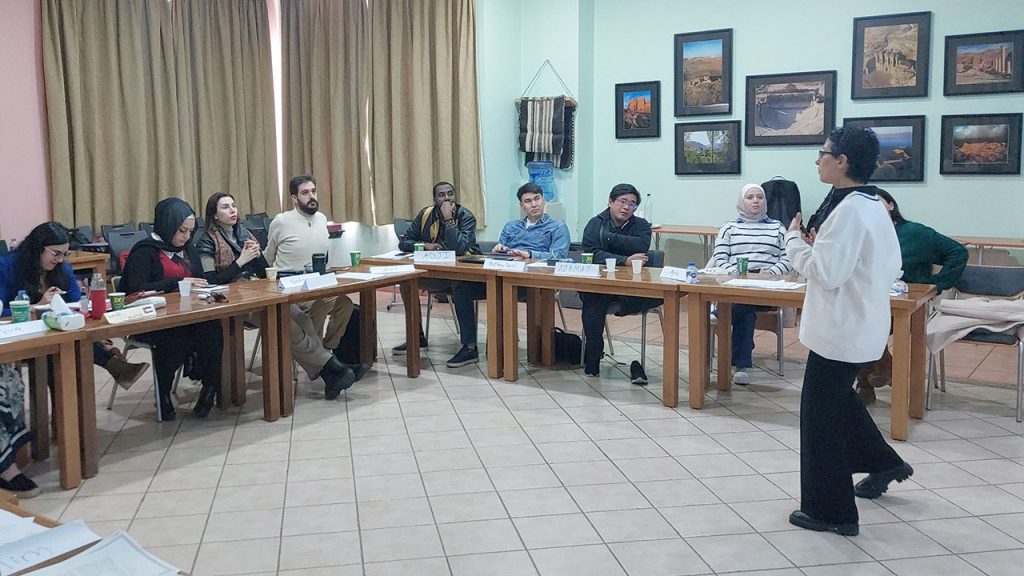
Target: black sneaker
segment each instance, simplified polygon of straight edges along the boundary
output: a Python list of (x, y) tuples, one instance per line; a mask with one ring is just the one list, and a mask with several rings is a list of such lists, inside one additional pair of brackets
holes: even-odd
[(446, 366), (450, 368), (456, 368), (479, 362), (479, 354), (477, 348), (470, 348), (467, 346), (463, 346), (456, 355), (455, 355), (446, 362)]
[(826, 522), (815, 519), (801, 511), (798, 510), (791, 513), (789, 517), (789, 522), (794, 525), (809, 530), (824, 532), (834, 532), (841, 535), (848, 536), (855, 536), (859, 534), (859, 525), (856, 523), (839, 524)]
[[(406, 355), (407, 351), (407, 345), (404, 341), (403, 343), (399, 345), (392, 348), (392, 354), (396, 356)], [(428, 344), (425, 337), (422, 333), (420, 336), (420, 350), (428, 348)]]
[(630, 379), (632, 384), (637, 385), (645, 386), (649, 383), (644, 369), (639, 361), (635, 360), (631, 362), (630, 369)]
[(0, 479), (0, 488), (14, 494), (20, 498), (27, 499), (35, 497), (39, 495), (41, 491), (38, 485), (24, 474), (20, 473), (9, 481)]
[(914, 472), (912, 467), (907, 462), (903, 462), (898, 466), (888, 470), (870, 474), (855, 485), (854, 490), (857, 497), (869, 499), (877, 498), (887, 491), (889, 484), (893, 481), (901, 482), (909, 478)]

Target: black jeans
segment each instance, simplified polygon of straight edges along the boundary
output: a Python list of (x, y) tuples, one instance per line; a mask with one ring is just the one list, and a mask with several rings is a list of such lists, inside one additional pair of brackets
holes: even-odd
[(827, 359), (811, 351), (808, 356), (801, 396), (800, 429), (801, 475), (801, 510), (816, 520), (832, 523), (858, 523), (858, 516), (853, 487), (852, 474), (860, 472), (873, 473), (895, 468), (903, 461), (886, 442), (852, 387), (857, 372), (863, 365)]
[(215, 320), (195, 324), (165, 329), (136, 335), (136, 338), (153, 346), (152, 357), (157, 383), (162, 394), (169, 394), (173, 384), (175, 372), (192, 352), (196, 353), (196, 368), (201, 378), (204, 388), (211, 387), (219, 391), (221, 387), (221, 370), (223, 347), (223, 339), (220, 323)]
[(595, 363), (599, 361), (603, 353), (604, 346), (603, 333), (608, 312), (613, 303), (617, 303), (619, 308), (615, 315), (625, 316), (652, 309), (662, 304), (662, 300), (649, 298), (621, 296), (607, 294), (580, 292), (580, 296), (583, 303), (582, 312), (582, 318), (583, 328), (586, 339), (584, 359), (585, 364)]

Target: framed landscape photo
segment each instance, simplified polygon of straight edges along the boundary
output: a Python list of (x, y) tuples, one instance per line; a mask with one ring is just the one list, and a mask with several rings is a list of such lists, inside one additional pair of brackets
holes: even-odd
[(740, 174), (740, 121), (723, 121), (721, 122), (681, 123), (675, 124), (675, 174), (680, 175), (723, 174)]
[(944, 95), (949, 96), (1019, 92), (1024, 91), (1024, 63), (1019, 59), (1024, 49), (1024, 30), (1000, 32), (951, 36), (945, 37), (944, 90)]
[(660, 137), (660, 81), (615, 84), (615, 95), (616, 109), (615, 113), (616, 129), (616, 139)]
[(870, 182), (918, 182), (924, 180), (924, 143), (925, 115), (893, 116), (848, 118), (844, 119), (844, 126), (851, 126), (869, 128), (875, 132), (880, 144), (880, 154), (877, 168), (870, 178)]
[(746, 146), (755, 146), (820, 144), (825, 142), (829, 132), (835, 127), (835, 98), (836, 70), (797, 73), (747, 76), (746, 81)]
[(919, 12), (902, 14), (855, 18), (854, 23), (852, 91), (852, 99), (923, 97), (928, 95), (928, 85), (931, 21), (931, 12)]
[(1022, 114), (1019, 113), (972, 115), (942, 115), (941, 138), (941, 157), (940, 174), (1006, 174), (1019, 175), (1021, 171), (1021, 136)]
[(731, 114), (732, 88), (732, 28), (700, 32), (676, 34), (674, 38), (674, 76), (675, 116)]

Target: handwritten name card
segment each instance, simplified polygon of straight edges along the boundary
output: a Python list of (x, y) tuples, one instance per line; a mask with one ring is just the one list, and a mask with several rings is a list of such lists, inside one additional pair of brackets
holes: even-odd
[(687, 282), (687, 268), (666, 266), (661, 270), (660, 278), (675, 280), (682, 282)]
[(528, 264), (524, 261), (503, 260), (493, 259), (485, 259), (483, 269), (500, 270), (518, 272), (525, 272)]
[(558, 262), (555, 267), (554, 274), (558, 276), (572, 276), (601, 277), (601, 266), (597, 264), (587, 264), (567, 262)]
[(422, 250), (413, 253), (413, 262), (423, 264), (456, 264), (456, 255), (455, 251), (431, 251)]

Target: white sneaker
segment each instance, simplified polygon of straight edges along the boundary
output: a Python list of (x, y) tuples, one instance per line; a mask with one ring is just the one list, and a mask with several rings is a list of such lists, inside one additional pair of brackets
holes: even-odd
[(739, 385), (748, 385), (750, 382), (749, 374), (745, 371), (741, 370), (737, 370), (733, 375), (733, 383)]

